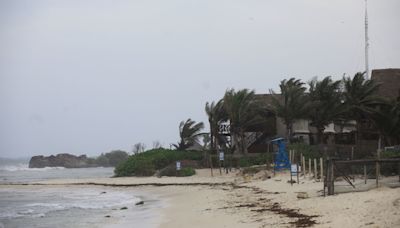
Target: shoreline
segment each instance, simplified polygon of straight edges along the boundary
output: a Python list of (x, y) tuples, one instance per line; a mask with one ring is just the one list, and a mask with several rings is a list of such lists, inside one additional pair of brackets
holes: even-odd
[[(349, 223), (354, 227), (400, 227), (400, 188), (391, 188), (383, 187), (363, 192), (354, 192), (325, 197), (321, 197), (322, 183), (302, 177), (299, 183), (292, 186), (288, 183), (289, 175), (285, 173), (281, 173), (270, 179), (263, 180), (255, 177), (250, 178), (237, 175), (237, 171), (229, 174), (210, 176), (209, 170), (198, 170), (197, 175), (190, 177), (135, 177), (113, 178), (59, 179), (36, 182), (23, 185), (42, 186), (101, 186), (113, 188), (130, 189), (148, 193), (152, 196), (157, 196), (166, 206), (156, 209), (159, 222), (155, 227), (171, 228), (176, 227), (230, 227), (234, 228), (251, 227), (347, 227)], [(125, 218), (118, 222), (125, 225), (114, 224), (106, 227), (125, 227), (130, 224), (129, 218)], [(304, 200), (297, 197), (299, 193), (304, 193), (308, 196)]]

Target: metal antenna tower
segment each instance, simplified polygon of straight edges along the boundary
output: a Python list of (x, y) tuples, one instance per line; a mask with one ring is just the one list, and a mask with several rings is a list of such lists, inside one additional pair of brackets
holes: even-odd
[(365, 63), (366, 79), (370, 79), (369, 74), (369, 57), (368, 53), (369, 49), (369, 45), (368, 28), (368, 17), (367, 4), (367, 0), (365, 0)]

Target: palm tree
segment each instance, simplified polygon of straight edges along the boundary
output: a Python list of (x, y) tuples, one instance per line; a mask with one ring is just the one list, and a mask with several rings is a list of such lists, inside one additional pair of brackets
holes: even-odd
[(287, 138), (290, 141), (293, 135), (293, 124), (296, 119), (304, 118), (308, 110), (307, 103), (308, 105), (307, 98), (305, 94), (306, 89), (303, 82), (302, 83), (299, 79), (291, 78), (288, 80), (281, 80), (280, 87), (281, 95), (276, 95), (272, 89), (270, 92), (273, 96), (272, 97), (272, 104), (276, 115), (281, 118), (286, 126), (286, 130)]
[(205, 111), (207, 114), (210, 127), (210, 132), (211, 148), (214, 152), (215, 151), (218, 144), (219, 132), (219, 123), (227, 119), (223, 104), (223, 100), (221, 100), (216, 103), (215, 102), (211, 102), (211, 103), (207, 102), (205, 106)]
[(349, 77), (344, 77), (343, 80), (344, 91), (343, 96), (343, 102), (347, 109), (348, 118), (356, 121), (356, 125), (357, 133), (356, 138), (358, 142), (360, 137), (361, 123), (363, 120), (370, 119), (377, 111), (376, 107), (384, 104), (384, 100), (377, 95), (380, 84), (375, 83), (373, 80), (369, 80), (364, 77), (365, 71), (364, 73), (358, 72), (352, 79)]
[(317, 131), (317, 140), (319, 144), (322, 144), (322, 137), (326, 126), (339, 118), (344, 112), (343, 106), (341, 103), (341, 94), (339, 91), (340, 81), (333, 81), (329, 76), (320, 81), (315, 79), (309, 82), (309, 101), (310, 109), (309, 107), (308, 117), (311, 121), (310, 125), (316, 127)]
[(390, 145), (394, 145), (400, 142), (400, 97), (398, 97), (397, 100), (392, 100), (384, 105), (380, 105), (381, 109), (372, 115), (372, 120), (375, 126), (379, 131), (381, 136), (383, 136)]
[(204, 127), (204, 124), (201, 122), (197, 123), (189, 118), (185, 121), (181, 121), (179, 127), (180, 142), (177, 144), (172, 145), (178, 150), (184, 150), (192, 146), (196, 143), (199, 143), (199, 138), (204, 134), (200, 132)]
[(250, 91), (247, 89), (240, 90), (236, 92), (234, 89), (226, 91), (223, 100), (223, 105), (229, 120), (230, 120), (230, 129), (231, 135), (233, 139), (233, 146), (237, 151), (237, 149), (242, 153), (247, 154), (247, 146), (245, 138), (245, 132), (248, 127), (253, 126), (261, 122), (262, 120), (260, 116), (259, 116), (257, 104), (255, 97), (254, 91)]

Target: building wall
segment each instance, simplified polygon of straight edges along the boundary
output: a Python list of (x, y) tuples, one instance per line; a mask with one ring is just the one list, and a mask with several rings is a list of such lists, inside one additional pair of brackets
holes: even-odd
[(381, 84), (380, 89), (379, 87), (378, 95), (389, 98), (396, 98), (400, 96), (400, 69), (375, 69), (377, 70), (372, 70), (372, 74), (371, 79)]

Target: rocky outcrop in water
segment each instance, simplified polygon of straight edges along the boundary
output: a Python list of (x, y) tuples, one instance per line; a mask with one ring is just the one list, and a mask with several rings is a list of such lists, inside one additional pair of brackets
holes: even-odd
[(57, 154), (56, 156), (52, 155), (47, 157), (42, 155), (38, 156), (33, 156), (30, 160), (29, 164), (29, 168), (34, 168), (55, 167), (76, 168), (94, 167), (93, 166), (93, 164), (88, 164), (88, 159), (86, 155), (77, 156), (69, 154)]

